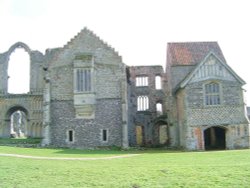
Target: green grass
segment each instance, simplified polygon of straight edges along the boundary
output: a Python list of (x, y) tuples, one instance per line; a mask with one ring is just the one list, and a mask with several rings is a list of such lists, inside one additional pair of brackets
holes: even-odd
[(151, 188), (166, 187), (214, 187), (250, 187), (250, 150), (221, 151), (205, 152), (182, 152), (159, 150), (131, 151), (111, 151), (97, 150), (91, 151), (81, 150), (53, 149), (19, 148), (11, 147), (4, 147), (0, 146), (0, 153), (14, 153), (38, 156), (63, 157), (98, 157), (118, 155), (133, 153), (140, 153), (140, 155), (129, 158), (124, 158), (108, 160), (84, 161), (65, 161), (26, 159), (7, 157), (0, 157), (0, 187), (20, 188), (41, 187), (55, 188), (60, 187), (80, 187), (135, 188), (147, 187)]

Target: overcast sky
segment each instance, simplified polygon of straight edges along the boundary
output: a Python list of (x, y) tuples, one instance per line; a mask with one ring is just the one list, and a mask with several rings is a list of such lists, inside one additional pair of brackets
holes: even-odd
[(249, 54), (250, 34), (250, 12), (248, 0), (137, 0), (0, 0), (0, 53), (7, 51), (9, 47), (18, 41), (26, 43), (33, 50), (38, 50), (44, 53), (45, 49), (50, 48), (61, 47), (77, 34), (82, 28), (87, 27), (118, 51), (127, 65), (161, 65), (165, 66), (166, 60), (166, 52), (167, 42), (214, 41), (218, 41), (221, 48), (228, 63), (236, 72), (241, 77), (248, 83), (244, 88), (248, 90), (247, 95), (247, 100), (250, 104), (250, 73), (248, 70), (250, 62)]

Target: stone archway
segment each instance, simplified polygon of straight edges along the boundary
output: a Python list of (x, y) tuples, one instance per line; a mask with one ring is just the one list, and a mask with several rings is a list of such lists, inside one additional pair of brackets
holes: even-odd
[(5, 137), (18, 138), (23, 137), (27, 137), (28, 135), (29, 124), (28, 120), (29, 121), (28, 115), (29, 116), (27, 109), (21, 106), (13, 106), (7, 111), (6, 116), (5, 134)]
[(168, 145), (169, 141), (169, 129), (168, 125), (166, 121), (160, 120), (155, 123), (153, 132), (154, 138), (154, 145), (162, 145), (160, 146)]
[(226, 149), (226, 129), (221, 127), (215, 126), (208, 128), (204, 130), (204, 142), (205, 150), (207, 150)]

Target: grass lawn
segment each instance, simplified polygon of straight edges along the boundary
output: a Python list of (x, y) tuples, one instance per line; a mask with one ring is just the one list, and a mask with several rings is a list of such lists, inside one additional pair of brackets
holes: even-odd
[(87, 161), (48, 160), (28, 159), (9, 157), (0, 157), (0, 187), (21, 188), (40, 187), (52, 188), (61, 187), (97, 187), (118, 188), (116, 187), (132, 188), (151, 187), (149, 188), (166, 187), (214, 187), (250, 187), (250, 150), (219, 151), (205, 152), (176, 152), (161, 150), (129, 151), (115, 151), (117, 150), (108, 151), (97, 150), (93, 151), (60, 149), (48, 149), (24, 148), (0, 146), (0, 153), (8, 153), (38, 156), (61, 157), (101, 157), (137, 153), (142, 154), (134, 157), (105, 160)]

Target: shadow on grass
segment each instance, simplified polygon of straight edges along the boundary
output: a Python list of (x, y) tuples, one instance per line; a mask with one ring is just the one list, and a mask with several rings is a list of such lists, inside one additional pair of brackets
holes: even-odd
[[(158, 148), (134, 148), (124, 149), (116, 148), (114, 149), (110, 148), (103, 149), (101, 148), (88, 150), (84, 149), (75, 149), (61, 148), (60, 151), (57, 151), (55, 153), (60, 154), (67, 154), (65, 155), (75, 154), (80, 155), (78, 154), (91, 155), (113, 155), (132, 154), (147, 154), (166, 153), (180, 153), (185, 151), (179, 150), (170, 150)], [(57, 149), (55, 148), (57, 150), (58, 148)]]

